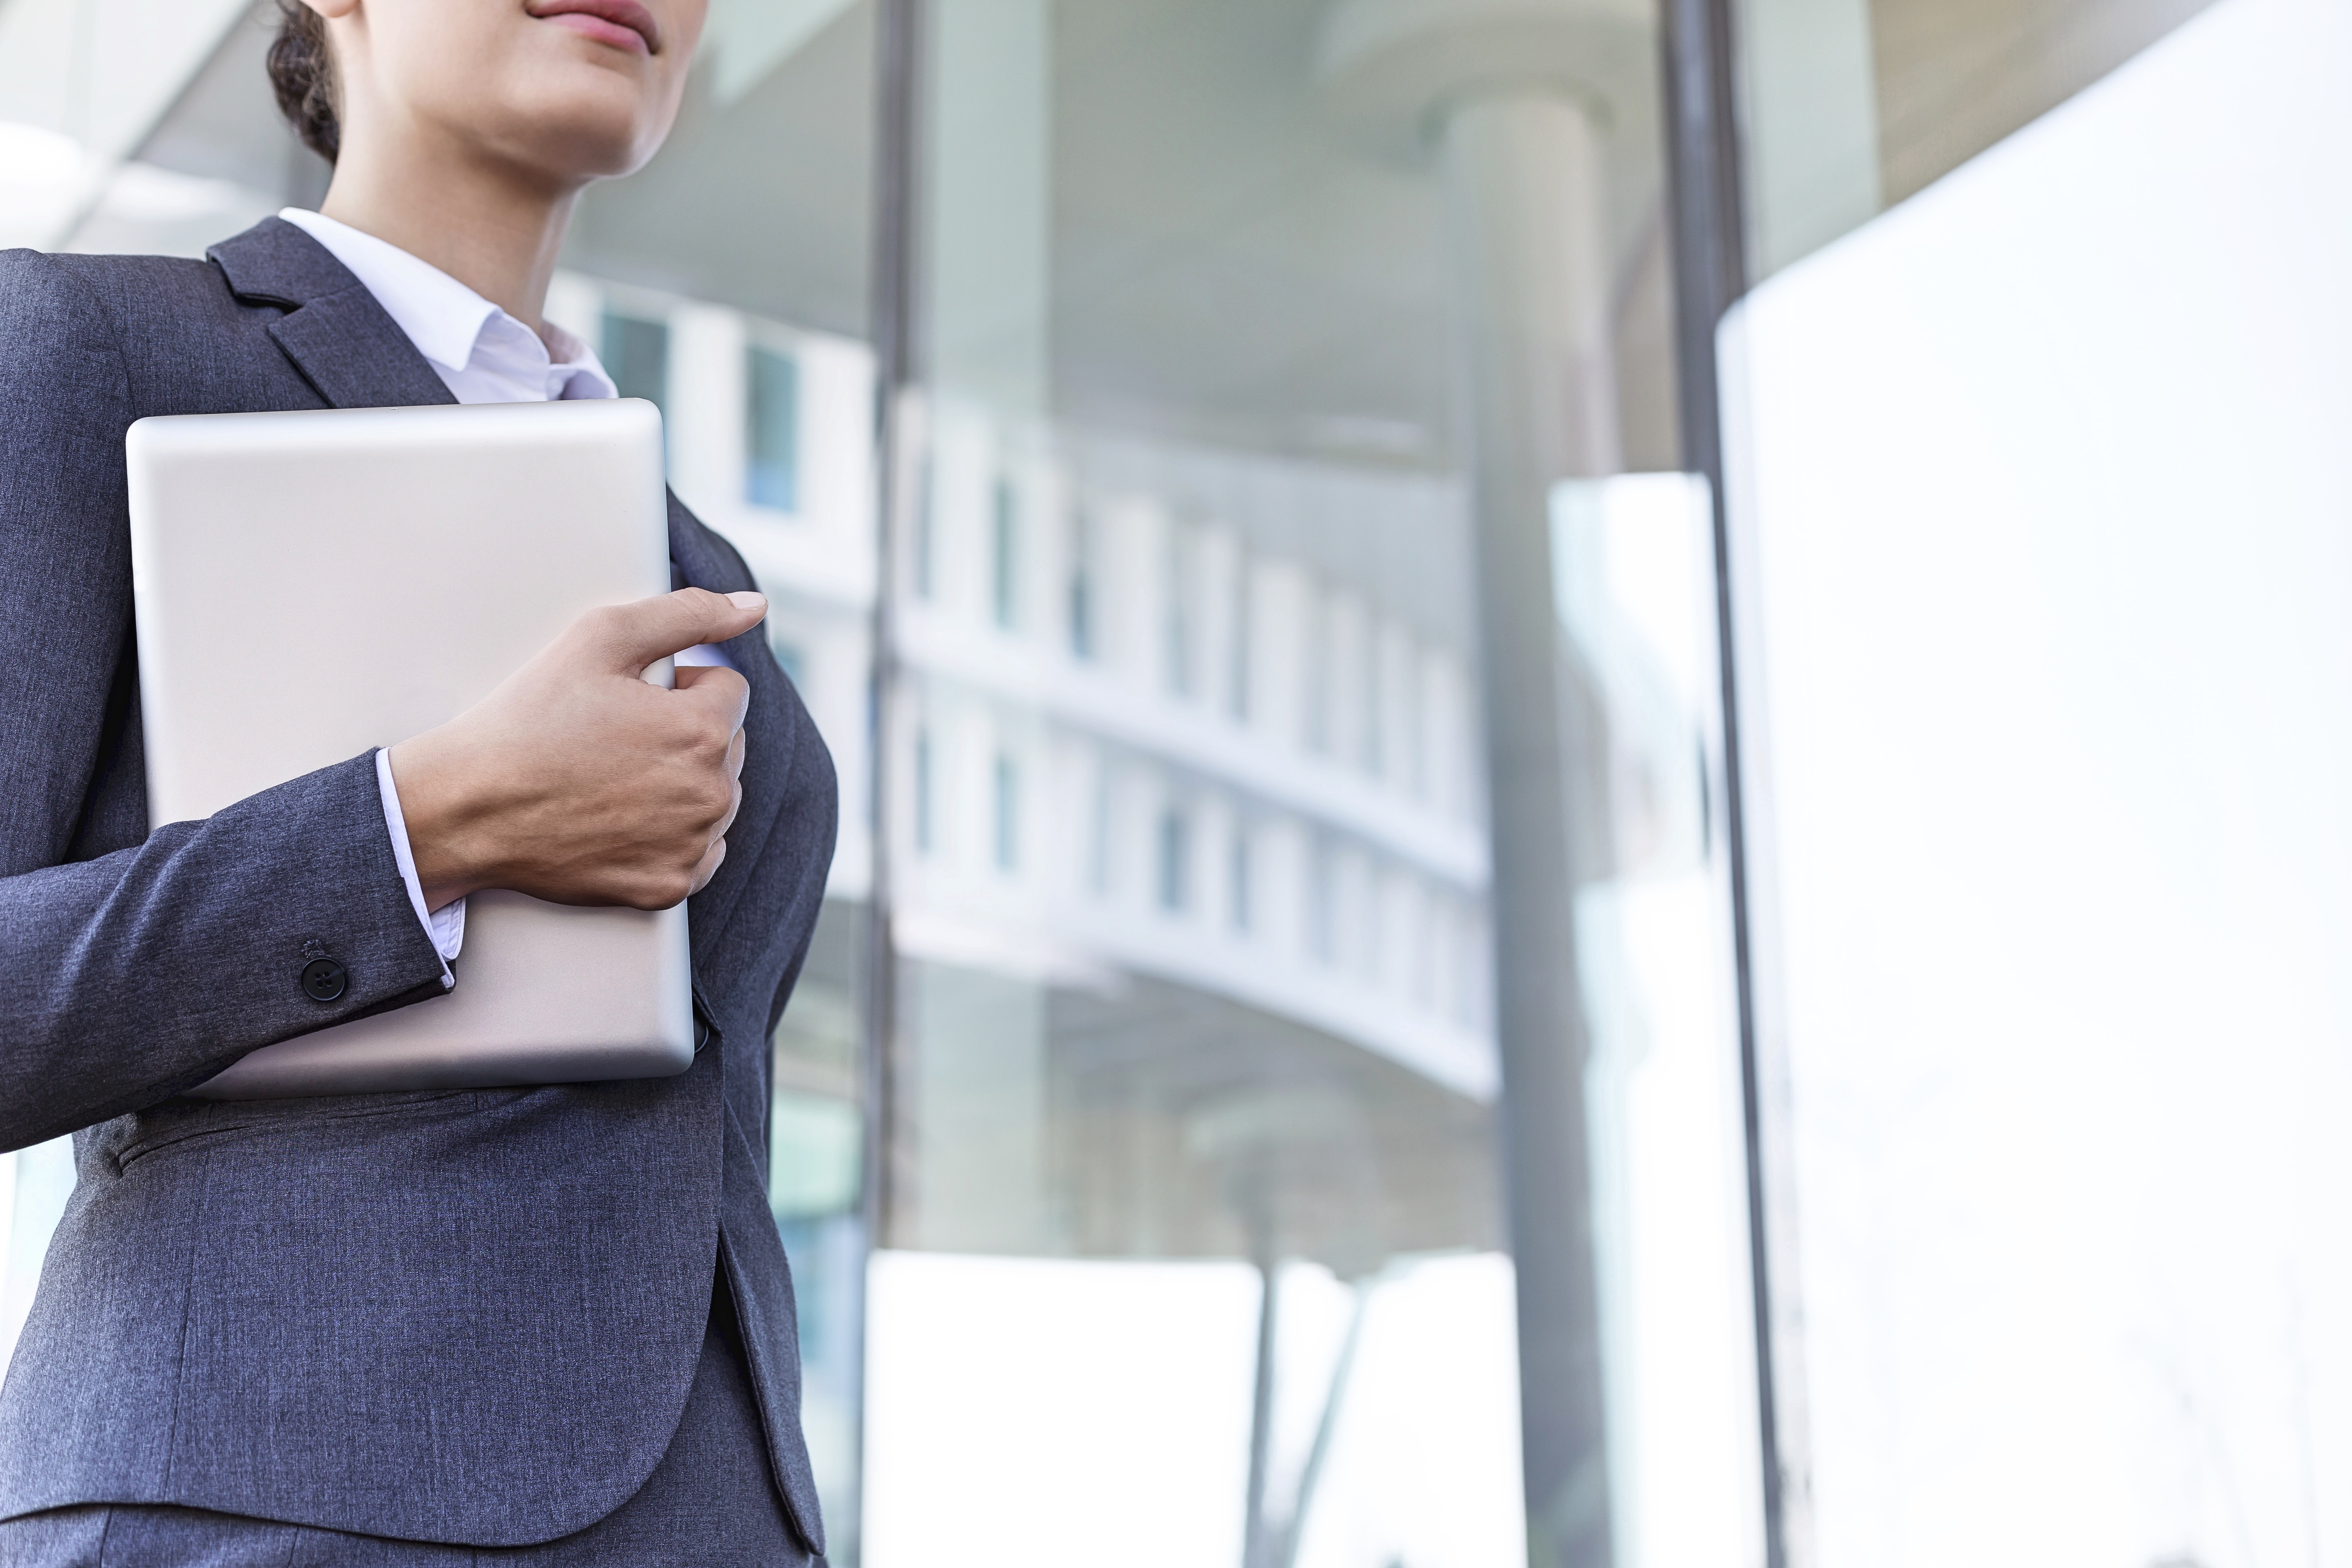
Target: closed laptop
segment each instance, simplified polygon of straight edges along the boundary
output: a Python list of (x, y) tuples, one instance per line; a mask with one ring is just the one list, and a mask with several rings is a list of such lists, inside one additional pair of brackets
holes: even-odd
[[(659, 595), (670, 587), (660, 416), (641, 400), (147, 417), (127, 433), (132, 560), (151, 826), (204, 817), (253, 793), (432, 728), (470, 707), (550, 642), (583, 610)], [(558, 907), (508, 890), (471, 896), (455, 989), (443, 996), (256, 1050), (193, 1092), (214, 1098), (257, 1098), (610, 1079), (677, 1074), (691, 1064), (694, 1037), (686, 911)], [(646, 677), (667, 684), (667, 659)]]

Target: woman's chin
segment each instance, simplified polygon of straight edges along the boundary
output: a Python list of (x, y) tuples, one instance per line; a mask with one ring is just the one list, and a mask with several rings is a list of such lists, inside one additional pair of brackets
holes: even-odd
[(538, 172), (557, 184), (579, 184), (626, 175), (644, 164), (661, 142), (660, 132), (646, 127), (634, 115), (599, 112), (600, 106), (573, 104), (536, 105), (509, 118), (506, 132), (491, 138), (506, 160)]

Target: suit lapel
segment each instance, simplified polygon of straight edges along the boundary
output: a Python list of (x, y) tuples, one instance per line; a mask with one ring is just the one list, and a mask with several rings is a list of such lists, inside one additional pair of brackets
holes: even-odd
[(332, 254), (298, 227), (273, 216), (208, 249), (207, 256), (223, 272), (235, 294), (242, 302), (276, 305), (288, 311), (267, 328), (271, 337), (328, 404), (342, 408), (449, 405), (457, 399), (374, 297)]
[(355, 281), (349, 289), (317, 298), (270, 325), (269, 334), (329, 404), (339, 408), (402, 407), (455, 404), (456, 397), (369, 291)]
[[(719, 873), (688, 907), (698, 970), (756, 868), (781, 808), (802, 729), (783, 675), (767, 648), (764, 625), (722, 645), (751, 687), (744, 728), (756, 742), (749, 748), (740, 781), (743, 799), (728, 837), (728, 856)], [(672, 495), (668, 500), (668, 524), (674, 575), (685, 584), (728, 593), (757, 586), (739, 561)]]

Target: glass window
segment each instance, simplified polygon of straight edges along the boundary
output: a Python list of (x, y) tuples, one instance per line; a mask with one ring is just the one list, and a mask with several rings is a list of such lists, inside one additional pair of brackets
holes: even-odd
[(797, 688), (806, 681), (806, 655), (799, 645), (778, 637), (771, 637), (771, 648), (780, 666)]
[(918, 731), (913, 742), (913, 776), (911, 782), (913, 804), (913, 836), (915, 847), (919, 853), (929, 855), (937, 848), (934, 768), (934, 749), (930, 731), (927, 727)]
[(1250, 834), (1246, 824), (1235, 824), (1231, 845), (1231, 858), (1228, 877), (1229, 921), (1234, 931), (1245, 932), (1251, 929), (1253, 903), (1251, 869), (1252, 862)]
[(669, 330), (666, 322), (606, 311), (602, 315), (599, 355), (621, 396), (642, 398), (661, 406), (667, 399), (669, 372)]
[(1253, 718), (1250, 710), (1252, 603), (1251, 599), (1252, 563), (1237, 551), (1230, 563), (1226, 582), (1227, 629), (1225, 705), (1229, 718), (1244, 725)]
[(1195, 617), (1193, 576), (1197, 563), (1191, 530), (1179, 523), (1167, 531), (1167, 556), (1161, 573), (1164, 679), (1170, 691), (1181, 698), (1194, 693)]
[[(959, 784), (939, 735), (947, 714), (983, 714), (1024, 734), (1023, 875), (1009, 880), (952, 842), (901, 858), (889, 884), (896, 1003), (870, 1340), (868, 1544), (878, 1565), (945, 1560), (974, 1531), (1018, 1534), (1025, 1562), (1244, 1563), (1741, 1561), (1757, 1531), (1735, 1037), (1730, 1028), (1726, 868), (1710, 828), (1709, 549), (1679, 462), (1654, 33), (1642, 10), (1181, 0), (947, 0), (924, 13), (913, 206), (919, 376), (897, 389), (895, 472), (927, 476), (903, 505), (892, 708), (926, 716), (885, 778), (951, 822), (986, 822), (984, 773)], [(1640, 614), (1600, 588), (1560, 596), (1570, 547), (1622, 569)], [(1554, 526), (1575, 484), (1591, 486), (1601, 543)], [(1057, 585), (1055, 616), (1006, 613), (1030, 581)], [(1733, 1501), (1701, 1521), (1674, 1500), (1696, 1485)], [(1607, 682), (1573, 653), (1584, 635), (1610, 638)], [(1621, 476), (1662, 470), (1664, 490), (1612, 489)], [(1019, 1365), (1018, 1432), (998, 1420)]]
[(748, 397), (745, 479), (745, 498), (754, 505), (788, 512), (798, 511), (800, 414), (799, 361), (792, 355), (754, 344), (747, 353)]
[(772, 1142), (772, 1203), (781, 1219), (838, 1214), (854, 1207), (861, 1178), (862, 1118), (855, 1100), (835, 1095), (815, 1095), (779, 1089), (771, 1110)]
[(999, 756), (994, 763), (992, 811), (993, 826), (993, 857), (997, 870), (1010, 875), (1019, 868), (1019, 777), (1015, 762), (1008, 756)]
[(937, 533), (931, 501), (932, 474), (929, 462), (923, 462), (918, 469), (919, 494), (912, 510), (915, 521), (909, 552), (912, 592), (918, 598), (931, 598), (935, 591)]
[(1095, 610), (1095, 548), (1089, 513), (1082, 506), (1072, 515), (1068, 600), (1069, 648), (1073, 658), (1089, 662), (1096, 657)]
[(994, 488), (991, 520), (990, 597), (992, 617), (999, 629), (1011, 630), (1016, 626), (1019, 602), (1020, 534), (1021, 521), (1017, 493), (1010, 478), (1000, 477)]
[(828, 1530), (858, 1528), (856, 1491), (860, 1444), (858, 1388), (864, 1342), (864, 1239), (861, 1212), (864, 1189), (866, 1118), (863, 1067), (865, 956), (864, 927), (831, 907), (816, 931), (792, 1000), (772, 1037), (772, 1084), (768, 1131), (771, 1200), (793, 1271), (804, 1383), (804, 1430), (821, 1482), (827, 1488)]
[(1182, 911), (1187, 905), (1188, 867), (1190, 838), (1189, 823), (1182, 809), (1172, 806), (1162, 811), (1159, 826), (1157, 889), (1159, 904), (1163, 910), (1171, 913)]

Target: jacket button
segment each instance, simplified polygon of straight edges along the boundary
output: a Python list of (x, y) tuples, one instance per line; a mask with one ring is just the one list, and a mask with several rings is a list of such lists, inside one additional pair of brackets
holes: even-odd
[(345, 967), (332, 959), (321, 958), (308, 963), (300, 972), (300, 985), (305, 994), (317, 1002), (333, 1002), (345, 993), (348, 978)]

